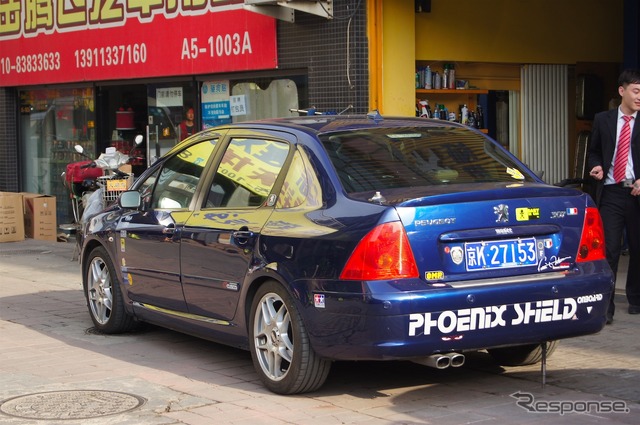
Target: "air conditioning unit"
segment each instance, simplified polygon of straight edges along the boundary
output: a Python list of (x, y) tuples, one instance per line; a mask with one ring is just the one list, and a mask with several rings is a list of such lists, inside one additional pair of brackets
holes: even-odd
[(270, 16), (284, 21), (294, 22), (294, 12), (295, 10), (320, 16), (329, 19), (333, 19), (333, 11), (332, 6), (333, 0), (245, 0), (244, 5), (245, 9)]

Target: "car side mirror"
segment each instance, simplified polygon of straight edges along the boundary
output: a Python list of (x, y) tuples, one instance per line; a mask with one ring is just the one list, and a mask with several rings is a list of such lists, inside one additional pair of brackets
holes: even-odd
[(131, 191), (126, 191), (121, 194), (118, 201), (121, 208), (128, 209), (139, 209), (141, 205), (141, 197), (139, 192), (134, 190), (129, 190)]

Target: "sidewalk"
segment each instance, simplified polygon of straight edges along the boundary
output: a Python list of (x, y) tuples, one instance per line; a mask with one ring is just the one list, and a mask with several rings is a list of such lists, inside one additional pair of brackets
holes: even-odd
[[(546, 386), (541, 385), (540, 365), (505, 369), (497, 367), (485, 353), (470, 354), (464, 367), (441, 371), (407, 362), (367, 362), (335, 363), (325, 387), (315, 393), (284, 397), (266, 391), (255, 374), (249, 353), (155, 327), (146, 327), (125, 335), (101, 335), (94, 330), (83, 297), (79, 264), (71, 259), (75, 242), (60, 243), (26, 240), (0, 246), (0, 424), (24, 425), (199, 424), (300, 424), (407, 425), (436, 423), (443, 425), (482, 422), (544, 424), (637, 424), (640, 411), (640, 344), (637, 338), (640, 316), (628, 316), (623, 292), (618, 292), (616, 299), (618, 309), (614, 323), (596, 335), (563, 340), (547, 363)], [(516, 393), (530, 394), (538, 402), (575, 402), (621, 403), (628, 413), (532, 413), (525, 410), (514, 397)], [(626, 269), (626, 261), (623, 257), (620, 269)]]

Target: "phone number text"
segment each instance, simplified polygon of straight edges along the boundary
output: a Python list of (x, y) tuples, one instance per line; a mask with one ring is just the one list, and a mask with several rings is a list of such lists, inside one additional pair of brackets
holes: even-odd
[(0, 57), (0, 74), (4, 75), (8, 75), (14, 72), (19, 74), (24, 73), (30, 73), (46, 71), (56, 71), (61, 69), (61, 57), (59, 52), (49, 52), (45, 53), (41, 53), (24, 55), (19, 55), (14, 58), (6, 57)]
[(74, 50), (75, 64), (77, 68), (84, 68), (101, 67), (116, 66), (138, 64), (144, 64), (147, 60), (147, 48), (144, 42), (139, 44), (122, 45), (81, 49)]

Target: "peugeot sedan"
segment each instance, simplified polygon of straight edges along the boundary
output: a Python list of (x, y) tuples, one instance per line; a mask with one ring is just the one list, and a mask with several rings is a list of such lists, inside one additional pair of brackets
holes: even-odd
[(590, 196), (576, 189), (547, 185), (514, 156), (481, 132), (461, 124), (420, 118), (383, 118), (378, 113), (365, 116), (312, 116), (230, 124), (202, 131), (176, 146), (142, 174), (131, 189), (113, 205), (90, 219), (83, 232), (81, 259), (84, 291), (92, 321), (104, 333), (123, 333), (143, 321), (250, 351), (257, 374), (268, 389), (284, 395), (318, 390), (326, 380), (333, 361), (372, 360), (409, 360), (439, 368), (462, 366), (467, 352), (486, 350), (502, 365), (525, 365), (545, 360), (560, 339), (599, 332), (605, 325), (607, 308), (613, 289), (613, 275), (606, 261), (601, 217)]

